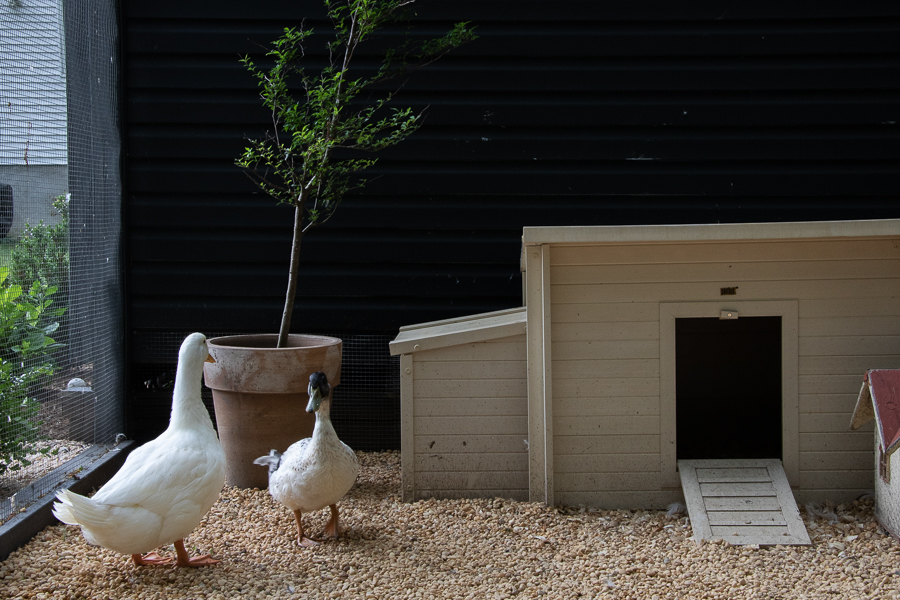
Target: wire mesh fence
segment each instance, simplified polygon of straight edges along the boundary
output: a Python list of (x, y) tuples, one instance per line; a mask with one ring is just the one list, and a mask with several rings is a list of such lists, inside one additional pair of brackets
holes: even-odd
[(335, 388), (332, 418), (336, 430), (345, 442), (356, 450), (367, 451), (400, 450), (400, 427), (401, 422), (400, 411), (400, 356), (390, 356), (389, 343), (395, 336), (383, 335), (334, 335), (343, 339), (343, 359), (340, 385)]
[(69, 474), (64, 467), (94, 445), (113, 443), (117, 432), (124, 430), (122, 308), (119, 242), (121, 193), (119, 172), (117, 23), (114, 1), (11, 0), (0, 5), (0, 274), (0, 523), (23, 508), (21, 498), (38, 498), (53, 490)]
[[(331, 414), (333, 424), (340, 438), (354, 450), (379, 451), (400, 448), (400, 382), (399, 357), (390, 356), (389, 343), (394, 337), (384, 334), (345, 334), (332, 332), (323, 334), (343, 339), (341, 382), (334, 390), (334, 403)], [(190, 331), (178, 332), (162, 332), (136, 335), (132, 343), (139, 363), (132, 373), (132, 402), (139, 407), (145, 423), (167, 422), (172, 399), (172, 390), (179, 346)], [(131, 426), (140, 442), (158, 434), (157, 429), (142, 431), (140, 421)], [(215, 420), (211, 390), (204, 386), (201, 397)], [(235, 332), (202, 332), (209, 338), (231, 335)]]

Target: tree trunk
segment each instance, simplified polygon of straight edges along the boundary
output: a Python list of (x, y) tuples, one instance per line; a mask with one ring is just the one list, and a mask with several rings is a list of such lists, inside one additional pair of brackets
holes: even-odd
[(282, 348), (286, 346), (291, 324), (293, 308), (296, 294), (300, 252), (303, 233), (302, 225), (305, 196), (304, 194), (299, 205), (295, 207), (295, 216), (292, 246), (287, 293), (278, 338), (277, 347)]

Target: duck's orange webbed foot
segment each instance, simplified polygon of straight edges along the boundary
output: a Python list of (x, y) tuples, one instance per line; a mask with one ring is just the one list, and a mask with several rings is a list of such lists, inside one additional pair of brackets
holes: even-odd
[(175, 562), (178, 567), (194, 567), (192, 568), (215, 565), (221, 561), (211, 558), (211, 555), (201, 555), (203, 556), (189, 557), (182, 561), (181, 558)]
[(145, 555), (137, 554), (131, 554), (133, 562), (136, 566), (163, 566), (171, 564), (174, 560), (170, 557), (162, 557), (155, 552), (151, 552)]
[(184, 546), (183, 540), (179, 540), (174, 543), (177, 556), (175, 563), (178, 567), (190, 567), (194, 568), (206, 566), (210, 566), (216, 564), (221, 561), (211, 558), (211, 555), (205, 555), (193, 557), (189, 556)]
[(302, 514), (300, 510), (295, 510), (294, 512), (297, 528), (297, 537), (299, 545), (303, 547), (313, 547), (321, 544), (319, 541), (304, 535), (301, 518)]
[(331, 516), (325, 527), (325, 534), (334, 538), (337, 539), (339, 535), (339, 517), (337, 505), (335, 504), (330, 505)]

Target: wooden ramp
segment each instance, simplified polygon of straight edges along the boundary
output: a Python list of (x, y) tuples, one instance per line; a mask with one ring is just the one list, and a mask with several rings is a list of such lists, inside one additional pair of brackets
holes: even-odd
[(678, 465), (687, 506), (694, 534), (697, 540), (721, 538), (734, 545), (807, 545), (811, 543), (800, 515), (780, 460), (771, 459), (729, 460), (679, 460)]

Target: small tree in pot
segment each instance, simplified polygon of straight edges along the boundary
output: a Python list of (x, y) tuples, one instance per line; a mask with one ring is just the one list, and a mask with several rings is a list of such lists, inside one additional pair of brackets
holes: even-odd
[[(347, 192), (366, 184), (359, 174), (377, 161), (367, 154), (396, 145), (421, 127), (423, 115), (409, 108), (389, 109), (394, 93), (385, 92), (362, 98), (363, 91), (369, 94), (377, 84), (401, 77), (434, 61), (475, 36), (468, 23), (457, 23), (444, 37), (408, 43), (386, 52), (380, 67), (350, 70), (360, 46), (386, 25), (403, 20), (407, 9), (416, 0), (323, 0), (334, 27), (335, 39), (326, 45), (329, 61), (315, 73), (304, 67), (304, 43), (314, 34), (310, 28), (286, 28), (267, 55), (275, 62), (269, 70), (260, 69), (248, 56), (241, 61), (258, 80), (262, 103), (271, 112), (272, 128), (262, 138), (252, 140), (235, 163), (266, 193), (281, 203), (294, 206), (294, 226), (288, 286), (276, 345), (261, 342), (265, 336), (234, 336), (210, 340), (210, 351), (218, 363), (206, 366), (206, 383), (213, 391), (219, 434), (226, 452), (229, 482), (240, 487), (264, 487), (266, 473), (251, 462), (274, 446), (282, 450), (308, 428), (311, 433), (313, 420), (302, 427), (296, 423), (304, 417), (302, 396), (311, 371), (323, 370), (334, 386), (340, 381), (340, 339), (289, 334), (296, 293), (301, 244), (305, 231), (330, 219)], [(300, 352), (299, 345), (309, 356), (286, 356), (287, 350)], [(283, 428), (286, 442), (280, 443), (275, 428)], [(288, 365), (299, 367), (288, 374)], [(250, 392), (261, 392), (251, 399)]]
[[(445, 36), (387, 52), (379, 70), (355, 79), (349, 69), (359, 46), (385, 25), (403, 17), (402, 10), (415, 0), (324, 0), (336, 31), (336, 39), (327, 46), (331, 62), (318, 73), (310, 74), (303, 65), (303, 42), (314, 32), (310, 29), (286, 29), (268, 55), (276, 61), (269, 71), (260, 70), (248, 56), (241, 61), (258, 78), (263, 104), (271, 111), (273, 127), (262, 139), (253, 140), (236, 162), (263, 191), (280, 202), (295, 207), (293, 238), (288, 286), (277, 346), (284, 346), (289, 331), (296, 292), (300, 250), (304, 232), (330, 218), (348, 191), (365, 183), (357, 174), (375, 164), (376, 159), (336, 155), (339, 151), (376, 152), (397, 144), (418, 129), (422, 123), (422, 113), (414, 113), (411, 108), (394, 109), (387, 115), (381, 114), (394, 95), (388, 93), (366, 104), (357, 105), (353, 101), (375, 84), (401, 76), (432, 62), (475, 36), (467, 23), (458, 23)], [(303, 101), (296, 100), (287, 82), (293, 75), (302, 87)]]

